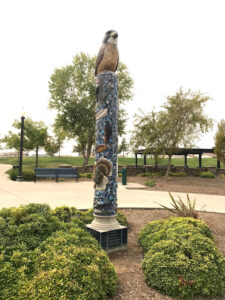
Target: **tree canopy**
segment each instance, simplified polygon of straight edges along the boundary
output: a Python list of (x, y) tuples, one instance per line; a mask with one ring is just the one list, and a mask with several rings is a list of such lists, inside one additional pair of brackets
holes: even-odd
[(60, 146), (59, 141), (56, 139), (50, 136), (45, 140), (45, 145), (44, 147), (45, 151), (48, 155), (52, 156), (56, 153), (59, 152)]
[(142, 115), (136, 115), (136, 119), (135, 126), (132, 137), (132, 143), (135, 148), (142, 147), (146, 149), (147, 153), (149, 150), (157, 155), (161, 154), (168, 154), (169, 160), (166, 176), (169, 174), (171, 163), (171, 158), (174, 152), (180, 147), (189, 147), (193, 146), (193, 142), (200, 138), (201, 134), (207, 132), (212, 126), (212, 120), (208, 116), (204, 114), (204, 107), (206, 103), (210, 98), (201, 94), (200, 92), (193, 92), (189, 89), (186, 93), (180, 88), (178, 92), (173, 96), (168, 96), (162, 110), (158, 112), (153, 111), (147, 114), (142, 113)]
[(218, 124), (217, 131), (215, 137), (215, 145), (214, 152), (216, 153), (218, 160), (224, 163), (225, 163), (225, 121), (223, 118)]
[(120, 145), (119, 145), (118, 149), (118, 153), (123, 153), (123, 158), (124, 156), (124, 152), (128, 151), (129, 147), (128, 149), (128, 144), (125, 138), (123, 138)]
[[(69, 138), (75, 139), (77, 143), (77, 147), (80, 149), (84, 159), (84, 164), (85, 166), (88, 162), (92, 147), (95, 141), (95, 120), (96, 86), (94, 73), (96, 57), (92, 57), (88, 54), (80, 53), (75, 56), (71, 65), (56, 69), (50, 78), (49, 85), (49, 89), (51, 96), (49, 103), (49, 108), (57, 110), (57, 115), (56, 119), (57, 127), (61, 127)], [(128, 72), (126, 65), (122, 63), (119, 63), (117, 74), (119, 81), (119, 86), (118, 95), (120, 107), (118, 121), (118, 126), (119, 134), (123, 133), (125, 128), (126, 114), (124, 109), (121, 105), (126, 101), (130, 100), (132, 96), (132, 91), (133, 81)]]
[[(24, 124), (24, 133), (23, 146), (23, 150), (29, 151), (33, 150), (36, 151), (36, 167), (38, 164), (38, 152), (40, 148), (45, 146), (45, 142), (48, 136), (47, 127), (42, 121), (38, 122), (33, 121), (33, 120), (29, 117), (25, 119)], [(6, 148), (11, 149), (16, 149), (18, 152), (20, 148), (20, 137), (21, 121), (19, 120), (15, 120), (12, 125), (15, 129), (19, 129), (18, 130), (17, 134), (11, 131), (1, 140), (6, 144)]]

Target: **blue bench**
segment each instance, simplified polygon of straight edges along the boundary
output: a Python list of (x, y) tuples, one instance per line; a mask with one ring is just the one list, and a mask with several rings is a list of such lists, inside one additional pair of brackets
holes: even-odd
[(59, 168), (57, 169), (58, 173), (58, 178), (74, 178), (78, 181), (79, 180), (79, 176), (76, 168)]
[(75, 178), (78, 182), (79, 176), (77, 170), (78, 169), (72, 168), (35, 168), (35, 176), (34, 180), (36, 184), (37, 177), (38, 178), (55, 178), (56, 180), (56, 182), (58, 182), (58, 178)]

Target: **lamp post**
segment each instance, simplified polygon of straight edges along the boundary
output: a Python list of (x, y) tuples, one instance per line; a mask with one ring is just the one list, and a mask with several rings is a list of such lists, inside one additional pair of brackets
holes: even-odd
[(16, 181), (23, 181), (22, 169), (22, 165), (23, 159), (22, 161), (23, 155), (23, 145), (24, 129), (24, 122), (25, 116), (22, 116), (21, 119), (21, 133), (20, 146), (20, 150), (19, 165), (19, 175), (17, 177)]

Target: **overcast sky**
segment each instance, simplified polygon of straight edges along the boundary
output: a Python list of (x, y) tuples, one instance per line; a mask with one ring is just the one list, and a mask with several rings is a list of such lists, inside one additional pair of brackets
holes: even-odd
[[(173, 95), (181, 86), (185, 89), (199, 90), (213, 99), (206, 107), (206, 111), (209, 116), (217, 121), (225, 117), (225, 4), (224, 0), (164, 0), (141, 0), (137, 1), (125, 0), (102, 1), (98, 0), (61, 0), (37, 0), (1, 0), (0, 5), (0, 109), (1, 113), (0, 122), (0, 136), (6, 134), (11, 128), (13, 120), (20, 117), (23, 111), (33, 119), (37, 121), (42, 120), (50, 125), (54, 122), (55, 113), (47, 109), (50, 96), (48, 89), (48, 81), (55, 68), (59, 68), (71, 63), (73, 56), (82, 51), (91, 55), (96, 55), (101, 45), (104, 33), (110, 29), (116, 29), (119, 34), (118, 44), (121, 60), (127, 65), (131, 76), (134, 80), (134, 99), (126, 106), (129, 114), (128, 130), (132, 129), (132, 116), (140, 108), (146, 112), (161, 106), (168, 95)], [(204, 136), (197, 145), (203, 147), (212, 147), (214, 143), (213, 138), (216, 126), (214, 131)]]

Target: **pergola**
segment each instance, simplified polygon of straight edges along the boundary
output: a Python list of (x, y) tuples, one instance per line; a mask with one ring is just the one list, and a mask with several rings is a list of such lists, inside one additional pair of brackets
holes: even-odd
[[(184, 167), (186, 168), (188, 167), (187, 162), (187, 156), (190, 154), (195, 154), (199, 155), (199, 168), (202, 168), (202, 154), (205, 153), (214, 153), (214, 148), (209, 149), (203, 148), (180, 148), (175, 152), (174, 151), (173, 155), (183, 155), (184, 157)], [(136, 150), (135, 153), (135, 165), (137, 169), (138, 163), (138, 155), (144, 155), (143, 160), (143, 165), (146, 165), (146, 155), (149, 154), (155, 154), (151, 151), (147, 152), (145, 152), (145, 149), (140, 149), (142, 150)], [(220, 162), (217, 158), (217, 168), (220, 168)]]

